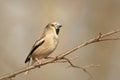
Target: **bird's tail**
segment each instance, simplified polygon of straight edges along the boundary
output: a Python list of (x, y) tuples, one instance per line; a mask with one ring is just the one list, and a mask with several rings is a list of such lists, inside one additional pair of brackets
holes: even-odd
[[(30, 60), (29, 60), (27, 68), (35, 63), (34, 62), (31, 57)], [(29, 70), (25, 72), (25, 74), (26, 76), (29, 72)]]

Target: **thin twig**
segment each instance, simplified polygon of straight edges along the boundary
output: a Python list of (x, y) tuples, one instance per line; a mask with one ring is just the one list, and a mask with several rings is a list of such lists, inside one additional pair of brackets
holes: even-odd
[(116, 37), (118, 38), (108, 38), (102, 39), (99, 41), (103, 41), (114, 40), (120, 40), (120, 37)]
[(86, 70), (86, 68), (74, 65), (69, 59), (64, 57), (63, 59), (67, 60), (67, 62), (72, 66), (70, 67), (81, 69), (82, 70), (90, 76), (90, 79), (94, 78), (93, 77), (90, 72)]
[(113, 35), (114, 34), (120, 32), (120, 29), (115, 29), (117, 30), (113, 30), (105, 34), (102, 34), (101, 38)]
[(67, 61), (70, 65), (69, 67), (77, 68), (82, 70), (89, 75), (90, 79), (89, 77), (89, 80), (93, 79), (93, 76), (92, 75), (87, 69), (91, 67), (97, 67), (97, 68), (101, 66), (99, 64), (95, 65), (97, 64), (91, 64), (83, 66), (77, 66), (72, 63), (70, 59), (69, 61), (69, 59), (64, 57), (63, 59)]

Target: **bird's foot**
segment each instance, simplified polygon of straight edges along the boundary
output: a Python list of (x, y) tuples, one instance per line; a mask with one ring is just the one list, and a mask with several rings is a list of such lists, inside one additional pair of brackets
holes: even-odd
[[(43, 63), (37, 58), (35, 58), (35, 59), (39, 65)], [(40, 66), (39, 67), (40, 69)]]

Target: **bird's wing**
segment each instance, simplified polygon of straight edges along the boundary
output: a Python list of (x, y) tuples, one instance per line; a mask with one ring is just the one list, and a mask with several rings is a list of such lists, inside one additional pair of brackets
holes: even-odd
[(41, 38), (36, 41), (31, 50), (25, 61), (26, 64), (28, 61), (29, 61), (32, 54), (35, 50), (45, 42), (45, 38), (44, 40), (45, 35), (44, 34)]

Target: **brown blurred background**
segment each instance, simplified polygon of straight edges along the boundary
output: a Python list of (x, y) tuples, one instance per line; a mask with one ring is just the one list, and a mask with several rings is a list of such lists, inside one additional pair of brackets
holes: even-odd
[[(114, 29), (120, 28), (120, 0), (0, 0), (0, 77), (4, 74), (12, 72), (24, 67), (28, 65), (24, 63), (26, 57), (31, 49), (32, 45), (33, 45), (35, 40), (40, 36), (43, 31), (44, 28), (49, 22), (56, 21), (60, 22), (63, 26), (61, 29), (59, 37), (60, 41), (58, 46), (54, 53), (51, 55), (56, 55), (66, 51), (66, 50), (70, 49), (76, 45), (91, 38), (95, 36), (99, 33), (104, 33)], [(69, 57), (76, 56), (81, 56), (76, 61), (72, 61), (76, 64), (80, 66), (90, 64), (92, 63), (97, 64), (101, 64), (102, 66), (98, 69), (93, 69), (95, 68), (89, 69), (89, 70), (96, 80), (120, 80), (120, 51), (119, 47), (120, 45), (120, 41), (106, 41), (108, 42), (95, 43), (80, 49), (71, 54)], [(30, 71), (29, 75), (26, 75), (22, 74), (16, 77), (15, 76), (15, 80), (85, 80), (89, 78), (87, 74), (80, 70), (72, 68), (65, 68), (69, 65), (65, 64), (51, 64), (45, 66), (40, 69), (33, 69), (35, 70)]]

